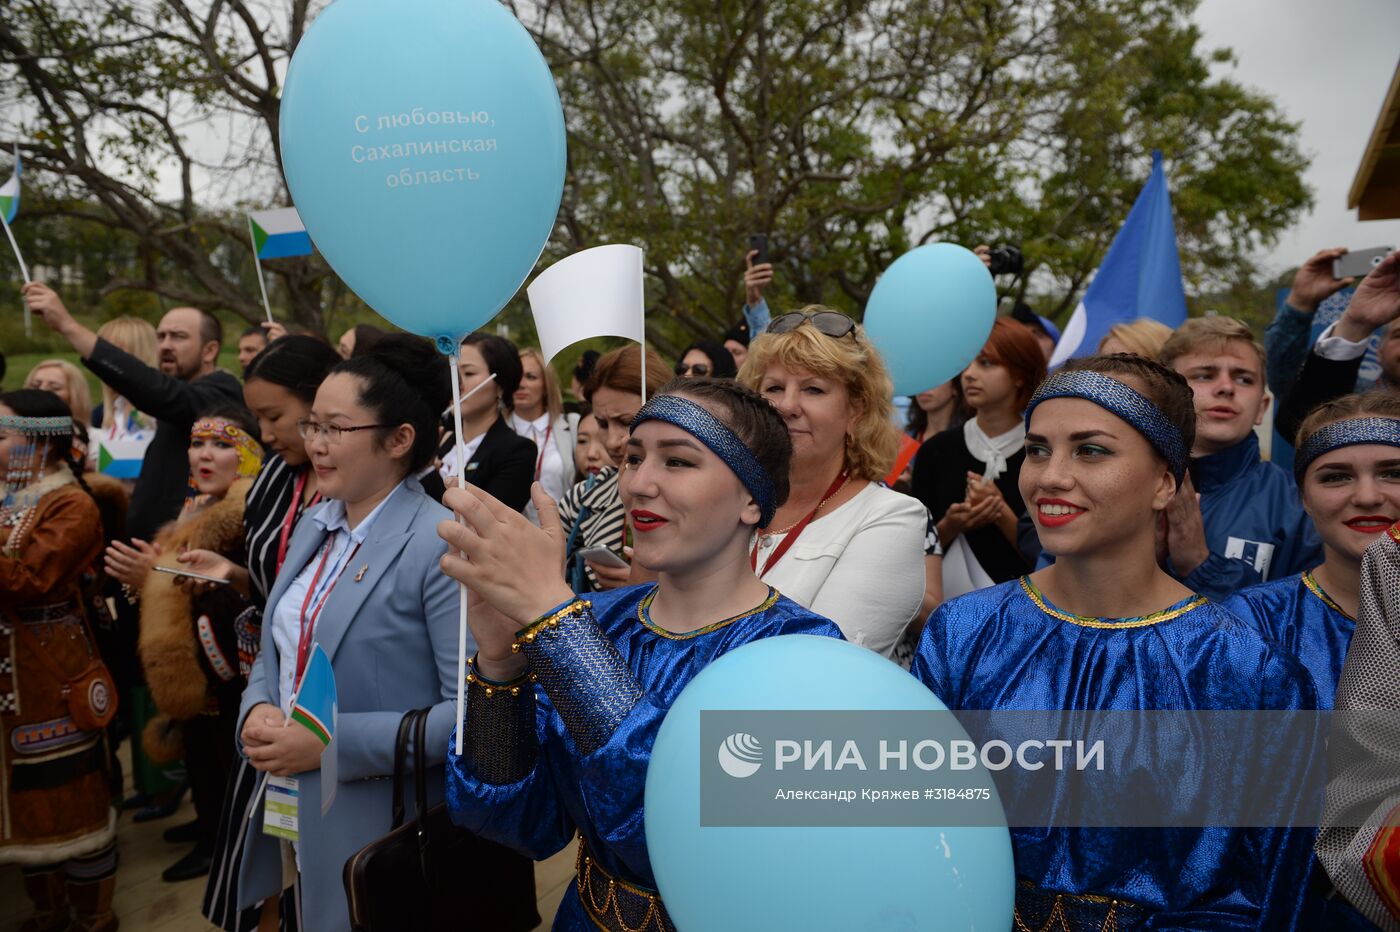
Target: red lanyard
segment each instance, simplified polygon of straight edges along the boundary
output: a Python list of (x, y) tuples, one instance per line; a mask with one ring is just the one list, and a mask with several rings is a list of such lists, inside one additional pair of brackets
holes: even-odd
[[(299, 618), (299, 636), (296, 667), (293, 688), (299, 684), (307, 662), (309, 658), (315, 625), (320, 613), (339, 579), (352, 560), (360, 545), (356, 543), (345, 559), (334, 580), (330, 582), (318, 603), (312, 606), (311, 601), (331, 553), (334, 548), (335, 534), (332, 534), (326, 545), (320, 562), (305, 595)], [(308, 608), (312, 609), (308, 619)]]
[(543, 443), (540, 447), (536, 468), (534, 474), (534, 480), (539, 481), (541, 475), (543, 458), (548, 447), (552, 433), (552, 425), (548, 425)]
[(833, 482), (817, 505), (787, 532), (783, 540), (765, 562), (761, 571), (758, 570), (757, 558), (758, 554), (758, 543), (756, 540), (751, 551), (751, 569), (752, 567), (761, 579), (788, 551), (825, 503), (843, 486), (847, 479), (847, 474), (843, 471)]
[[(308, 477), (308, 473), (304, 472), (297, 478), (294, 488), (294, 492), (281, 529), (276, 565), (276, 570), (280, 571), (285, 560), (290, 536), (300, 510), (301, 499)], [(307, 503), (307, 507), (316, 504), (320, 497), (319, 490), (313, 496), (311, 501)]]

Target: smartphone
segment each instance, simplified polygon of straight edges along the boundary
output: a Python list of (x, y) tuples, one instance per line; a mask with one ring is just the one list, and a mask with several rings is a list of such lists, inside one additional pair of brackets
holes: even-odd
[(230, 581), (226, 579), (214, 577), (182, 569), (157, 565), (152, 567), (153, 571), (161, 572), (173, 575), (189, 577), (213, 584), (220, 585), (228, 585)]
[(1364, 250), (1349, 252), (1333, 261), (1333, 272), (1334, 278), (1339, 279), (1350, 277), (1360, 278), (1365, 276), (1394, 250), (1394, 246), (1382, 246)]
[(765, 264), (769, 262), (768, 249), (768, 237), (764, 234), (754, 234), (749, 236), (749, 247), (750, 251), (757, 251), (757, 255), (753, 258), (753, 265)]
[(578, 552), (584, 559), (602, 565), (622, 569), (631, 568), (629, 564), (606, 547), (589, 547)]

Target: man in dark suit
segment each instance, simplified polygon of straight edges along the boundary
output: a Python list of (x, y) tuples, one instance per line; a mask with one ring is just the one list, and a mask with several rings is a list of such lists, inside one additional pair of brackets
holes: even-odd
[(128, 400), (138, 410), (158, 419), (157, 431), (145, 455), (128, 511), (127, 528), (131, 537), (147, 542), (163, 524), (177, 517), (186, 494), (189, 468), (187, 454), (190, 430), (200, 412), (221, 401), (242, 404), (241, 384), (233, 374), (215, 368), (223, 334), (219, 320), (207, 312), (187, 306), (167, 311), (157, 328), (158, 370), (148, 366), (104, 340), (72, 317), (55, 291), (43, 283), (31, 282), (22, 290), (27, 304), (56, 332), (63, 336), (98, 378)]

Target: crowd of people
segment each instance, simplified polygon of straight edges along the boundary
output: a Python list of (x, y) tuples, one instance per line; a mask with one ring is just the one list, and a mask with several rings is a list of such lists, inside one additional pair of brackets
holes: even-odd
[[(426, 710), (426, 788), (497, 862), (528, 866), (579, 839), (578, 874), (554, 921), (557, 929), (672, 929), (648, 859), (642, 812), (648, 754), (666, 709), (710, 660), (755, 639), (796, 632), (845, 639), (904, 666), (953, 710), (1325, 710), (1343, 706), (1396, 709), (1400, 622), (1395, 614), (1400, 506), (1400, 251), (1355, 283), (1330, 278), (1331, 250), (1305, 262), (1263, 345), (1230, 317), (1196, 317), (1174, 331), (1147, 318), (1113, 327), (1095, 353), (1046, 370), (1059, 331), (1024, 307), (997, 319), (981, 352), (956, 378), (915, 395), (901, 424), (882, 357), (853, 318), (820, 305), (773, 315), (763, 297), (773, 268), (749, 255), (742, 320), (719, 338), (690, 344), (672, 364), (636, 345), (582, 356), (568, 388), (538, 349), (479, 332), (463, 340), (454, 370), (428, 341), (360, 324), (337, 341), (261, 326), (237, 338), (241, 379), (217, 365), (224, 336), (219, 318), (191, 307), (167, 311), (157, 327), (122, 317), (93, 332), (44, 283), (27, 283), (22, 297), (104, 386), (97, 407), (73, 363), (46, 359), (0, 401), (0, 585), (9, 652), (0, 661), (0, 718), (5, 734), (0, 863), (19, 863), (35, 913), (26, 930), (115, 930), (116, 806), (135, 804), (144, 818), (173, 812), (171, 790), (122, 801), (118, 743), (156, 770), (182, 765), (197, 817), (165, 834), (188, 849), (163, 875), (171, 882), (205, 877), (204, 916), (221, 929), (349, 929), (345, 861), (390, 830), (395, 750), (405, 712)], [(1400, 929), (1400, 879), (1375, 881), (1374, 840), (1392, 829), (1399, 782), (1338, 771), (1348, 817), (1324, 828), (1013, 829), (1017, 928)], [(314, 644), (330, 657), (338, 694), (335, 773), (322, 773), (322, 740), (288, 718)], [(298, 780), (296, 842), (263, 832), (261, 782), (267, 775)], [(149, 441), (135, 479), (105, 476), (99, 449), (144, 431)], [(455, 753), (459, 582), (470, 597), (465, 726)], [(1276, 399), (1278, 434), (1293, 452), (1292, 469), (1262, 457), (1258, 435)], [(1400, 735), (1352, 734), (1359, 760), (1398, 762)], [(1321, 300), (1354, 283), (1344, 314), (1313, 341), (1309, 323)], [(1358, 384), (1361, 358), (1378, 330), (1380, 382)], [(524, 928), (537, 921), (532, 900), (502, 911)]]

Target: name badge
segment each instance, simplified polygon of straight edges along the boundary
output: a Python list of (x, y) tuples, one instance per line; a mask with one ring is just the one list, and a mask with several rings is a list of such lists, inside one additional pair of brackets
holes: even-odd
[(294, 777), (269, 776), (267, 783), (264, 804), (264, 818), (263, 833), (294, 842), (298, 840), (299, 819), (298, 815), (299, 781)]

